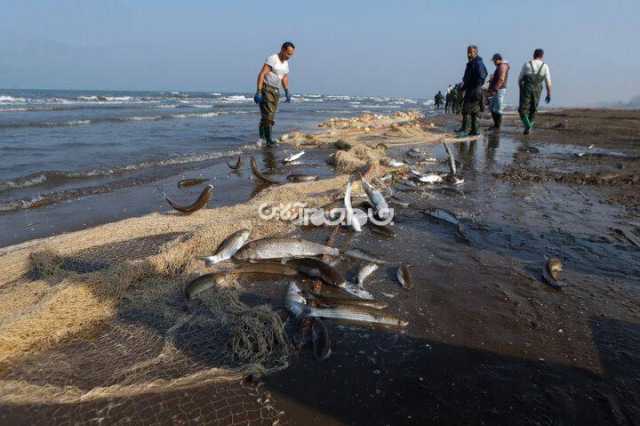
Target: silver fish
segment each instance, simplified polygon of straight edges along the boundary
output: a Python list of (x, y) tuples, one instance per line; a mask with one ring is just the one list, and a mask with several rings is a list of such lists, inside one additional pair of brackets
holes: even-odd
[(193, 280), (186, 286), (184, 291), (186, 298), (191, 300), (198, 294), (217, 285), (224, 283), (227, 277), (227, 272), (218, 272), (216, 273), (211, 273), (203, 275)]
[(432, 184), (439, 183), (443, 182), (443, 178), (440, 176), (436, 174), (430, 174), (426, 175), (422, 175), (418, 177), (416, 177), (416, 180), (422, 183)]
[(237, 251), (241, 249), (248, 239), (250, 235), (251, 231), (247, 229), (240, 229), (229, 236), (221, 243), (215, 255), (200, 258), (205, 261), (206, 266), (210, 267), (219, 262), (230, 259)]
[(371, 293), (360, 286), (347, 281), (342, 289), (354, 296), (361, 299), (370, 300), (375, 299)]
[(369, 199), (374, 206), (378, 215), (382, 219), (388, 219), (392, 216), (393, 212), (389, 207), (381, 192), (377, 190), (372, 186), (362, 177), (362, 183), (363, 187), (369, 198)]
[(346, 217), (347, 221), (356, 232), (362, 232), (362, 227), (360, 223), (359, 219), (354, 216), (353, 208), (351, 202), (352, 183), (350, 179), (347, 184), (347, 187), (345, 192), (344, 201), (346, 212)]
[(294, 154), (291, 155), (285, 158), (283, 161), (285, 163), (293, 162), (301, 157), (305, 154), (305, 151), (301, 151), (301, 152)]
[(452, 152), (447, 144), (443, 142), (443, 145), (448, 156), (449, 160), (450, 173), (453, 177), (454, 176), (458, 173), (457, 172), (455, 161), (455, 157), (454, 157)]
[(354, 258), (368, 262), (382, 264), (387, 264), (388, 262), (384, 260), (375, 257), (361, 250), (356, 248), (357, 249), (351, 249), (347, 250), (344, 254), (349, 257)]
[(340, 253), (338, 249), (305, 240), (290, 238), (265, 238), (249, 242), (238, 251), (233, 257), (238, 260), (255, 260), (274, 259), (304, 257), (310, 257), (322, 255), (339, 256)]
[(378, 265), (374, 263), (369, 263), (360, 269), (360, 270), (357, 277), (358, 285), (362, 287), (367, 277), (369, 276), (378, 269)]
[(451, 212), (447, 210), (438, 208), (430, 208), (423, 210), (424, 214), (431, 217), (448, 223), (457, 226), (460, 222), (456, 216)]
[(290, 312), (295, 316), (303, 316), (317, 318), (325, 318), (363, 322), (406, 327), (408, 322), (376, 310), (353, 306), (342, 306), (330, 308), (316, 308), (308, 306), (300, 290), (294, 282), (291, 282), (289, 286), (285, 300), (285, 305)]

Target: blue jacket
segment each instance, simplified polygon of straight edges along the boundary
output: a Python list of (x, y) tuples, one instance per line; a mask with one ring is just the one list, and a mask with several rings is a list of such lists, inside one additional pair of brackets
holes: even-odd
[(477, 57), (467, 63), (463, 79), (463, 85), (462, 89), (467, 92), (472, 92), (480, 88), (484, 83), (487, 76), (487, 71), (485, 66), (481, 57), (477, 56)]

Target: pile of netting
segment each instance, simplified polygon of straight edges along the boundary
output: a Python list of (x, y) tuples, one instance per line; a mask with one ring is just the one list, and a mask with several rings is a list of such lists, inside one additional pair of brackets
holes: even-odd
[[(208, 420), (217, 420), (231, 416), (229, 423), (259, 421), (276, 418), (278, 414), (269, 404), (258, 404), (265, 398), (256, 398), (252, 391), (237, 388), (243, 378), (261, 376), (288, 367), (289, 345), (280, 316), (268, 305), (250, 306), (240, 301), (241, 291), (233, 277), (197, 295), (195, 299), (189, 301), (184, 295), (184, 284), (193, 276), (175, 277), (151, 273), (143, 267), (138, 272), (114, 273), (108, 286), (114, 289), (119, 281), (130, 281), (118, 289), (113, 314), (106, 320), (80, 333), (73, 334), (43, 349), (0, 363), (0, 410), (18, 417), (24, 408), (31, 419), (48, 418), (52, 410), (65, 413), (56, 422), (70, 418), (75, 420), (110, 419), (136, 415), (132, 407), (156, 404), (158, 413), (166, 410), (167, 416), (184, 413), (175, 395), (189, 395), (189, 401), (203, 399), (202, 405), (209, 407)], [(87, 288), (86, 282), (99, 282), (107, 272), (91, 270), (102, 266), (89, 265), (88, 272), (77, 266), (88, 267), (82, 259), (62, 258), (50, 253), (33, 257), (33, 273), (50, 281), (51, 294), (70, 294)], [(123, 413), (105, 409), (114, 405), (127, 407)], [(94, 284), (93, 291), (101, 298), (100, 286)], [(233, 398), (237, 402), (235, 410), (228, 409)], [(193, 420), (197, 414), (187, 414), (186, 420)], [(14, 419), (10, 417), (0, 418), (0, 422)], [(92, 315), (87, 306), (87, 318)]]

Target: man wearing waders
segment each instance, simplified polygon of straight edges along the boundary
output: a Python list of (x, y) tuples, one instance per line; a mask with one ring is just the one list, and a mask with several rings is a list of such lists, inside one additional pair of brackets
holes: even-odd
[(542, 91), (542, 83), (545, 82), (547, 94), (545, 101), (548, 104), (551, 100), (551, 92), (552, 86), (549, 68), (543, 61), (544, 53), (543, 49), (535, 49), (532, 60), (523, 65), (519, 78), (520, 95), (518, 112), (524, 125), (524, 134), (528, 135), (533, 127), (536, 113)]
[(435, 96), (434, 101), (435, 107), (437, 110), (441, 107), (443, 103), (444, 97), (441, 92), (440, 90)]
[(468, 63), (467, 63), (463, 79), (463, 83), (461, 89), (464, 93), (464, 100), (462, 108), (463, 121), (461, 127), (457, 132), (463, 136), (470, 129), (469, 136), (475, 136), (479, 135), (478, 120), (478, 116), (484, 106), (482, 104), (483, 100), (482, 87), (487, 76), (487, 71), (482, 59), (478, 54), (478, 48), (474, 45), (470, 45), (467, 50)]
[(296, 47), (290, 42), (285, 42), (282, 46), (280, 52), (269, 56), (265, 61), (257, 79), (257, 89), (254, 99), (255, 103), (259, 104), (261, 113), (261, 119), (259, 127), (259, 133), (260, 137), (259, 144), (265, 141), (267, 145), (271, 145), (275, 144), (272, 138), (272, 130), (280, 96), (280, 87), (282, 87), (286, 98), (285, 102), (289, 103), (291, 100), (288, 89), (288, 76), (289, 70), (288, 61), (293, 55)]

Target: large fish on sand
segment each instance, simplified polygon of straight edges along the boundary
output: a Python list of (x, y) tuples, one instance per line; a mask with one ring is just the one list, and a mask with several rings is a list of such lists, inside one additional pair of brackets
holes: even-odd
[(270, 184), (278, 184), (280, 183), (264, 175), (259, 169), (257, 165), (256, 161), (254, 157), (252, 157), (251, 160), (251, 169), (255, 177), (261, 181)]
[(330, 247), (320, 244), (304, 240), (292, 238), (266, 238), (249, 242), (234, 255), (234, 259), (249, 261), (256, 260), (279, 259), (320, 256), (326, 254), (334, 257), (339, 256), (340, 253), (338, 249)]
[(212, 195), (214, 187), (213, 185), (209, 184), (204, 189), (201, 193), (198, 198), (193, 204), (185, 206), (181, 206), (176, 204), (167, 197), (166, 200), (172, 208), (180, 212), (187, 214), (191, 214), (207, 205)]
[(221, 243), (215, 255), (200, 258), (205, 261), (206, 266), (210, 267), (219, 262), (230, 259), (247, 241), (250, 235), (251, 231), (247, 229), (240, 229), (229, 236)]
[(344, 198), (344, 202), (346, 211), (346, 217), (347, 223), (351, 225), (351, 227), (357, 232), (362, 232), (362, 227), (358, 218), (354, 214), (354, 213), (351, 201), (352, 187), (352, 183), (349, 179), (346, 189)]
[(285, 301), (286, 308), (295, 316), (319, 318), (325, 318), (354, 321), (404, 327), (408, 325), (408, 322), (380, 311), (376, 310), (353, 306), (340, 306), (329, 308), (317, 308), (306, 305), (306, 301), (297, 285), (293, 282), (290, 282)]
[(381, 192), (377, 190), (371, 185), (362, 177), (362, 184), (364, 189), (372, 204), (374, 205), (376, 212), (381, 219), (389, 219), (393, 216), (393, 211), (388, 205), (384, 197)]
[(378, 265), (374, 263), (370, 263), (362, 267), (358, 273), (357, 280), (358, 285), (362, 287), (367, 277), (369, 276), (378, 269)]
[(311, 258), (290, 259), (286, 264), (295, 267), (299, 272), (312, 278), (316, 278), (321, 280), (327, 284), (337, 287), (343, 288), (346, 284), (346, 281), (343, 275), (332, 266), (319, 259)]
[(217, 272), (203, 275), (193, 280), (186, 285), (184, 293), (187, 299), (193, 299), (196, 295), (217, 285), (223, 284), (226, 280), (227, 274), (226, 272)]
[(305, 151), (301, 151), (301, 152), (296, 153), (289, 156), (283, 159), (284, 164), (285, 163), (288, 163), (293, 162), (301, 157), (305, 154)]

